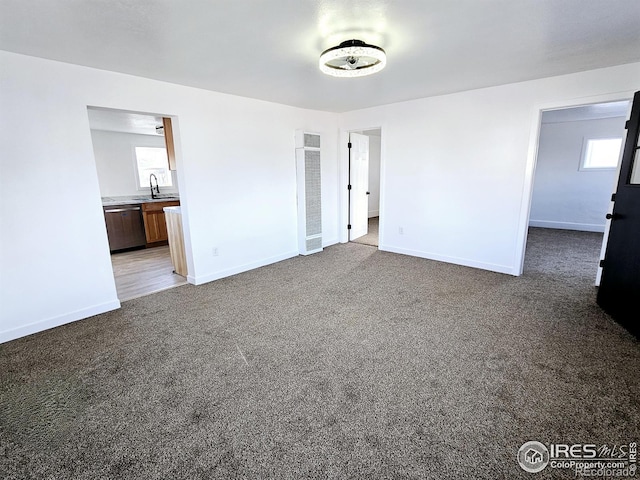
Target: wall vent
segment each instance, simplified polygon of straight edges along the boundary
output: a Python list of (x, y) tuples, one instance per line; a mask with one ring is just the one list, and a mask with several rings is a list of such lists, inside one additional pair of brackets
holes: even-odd
[(315, 253), (322, 250), (321, 176), (320, 141), (320, 135), (296, 130), (296, 163), (297, 185), (298, 223), (298, 242), (300, 254), (305, 255)]
[(296, 130), (295, 139), (295, 144), (296, 148), (307, 148), (320, 149), (320, 135), (316, 133), (311, 133), (300, 130)]

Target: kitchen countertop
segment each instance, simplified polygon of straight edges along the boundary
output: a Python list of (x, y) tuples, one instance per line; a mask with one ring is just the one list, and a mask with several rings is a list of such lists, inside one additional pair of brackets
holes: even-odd
[(159, 198), (151, 198), (151, 195), (118, 196), (112, 197), (102, 197), (102, 202), (103, 206), (129, 205), (133, 204), (152, 203), (159, 202), (176, 201), (180, 201), (179, 195), (175, 194), (160, 194)]

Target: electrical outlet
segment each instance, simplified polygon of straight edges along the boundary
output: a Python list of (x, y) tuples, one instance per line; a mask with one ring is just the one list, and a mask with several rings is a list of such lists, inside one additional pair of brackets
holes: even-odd
[(219, 247), (213, 247), (212, 250), (212, 254), (213, 256), (217, 256), (219, 255), (218, 248)]

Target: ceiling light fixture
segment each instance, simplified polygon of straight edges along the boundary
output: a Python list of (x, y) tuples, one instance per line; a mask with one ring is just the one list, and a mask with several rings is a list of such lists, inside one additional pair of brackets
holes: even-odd
[(378, 72), (384, 68), (386, 64), (386, 53), (382, 48), (372, 45), (367, 44), (359, 40), (348, 40), (335, 47), (329, 48), (322, 53), (319, 60), (319, 67), (322, 72), (326, 74), (338, 77), (356, 77), (368, 75)]

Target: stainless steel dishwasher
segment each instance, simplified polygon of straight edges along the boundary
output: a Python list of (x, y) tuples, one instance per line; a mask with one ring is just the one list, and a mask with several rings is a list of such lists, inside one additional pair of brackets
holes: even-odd
[(146, 239), (142, 214), (141, 204), (129, 204), (127, 205), (121, 205), (104, 207), (104, 213), (110, 248), (110, 252), (137, 247), (141, 247), (146, 245)]

